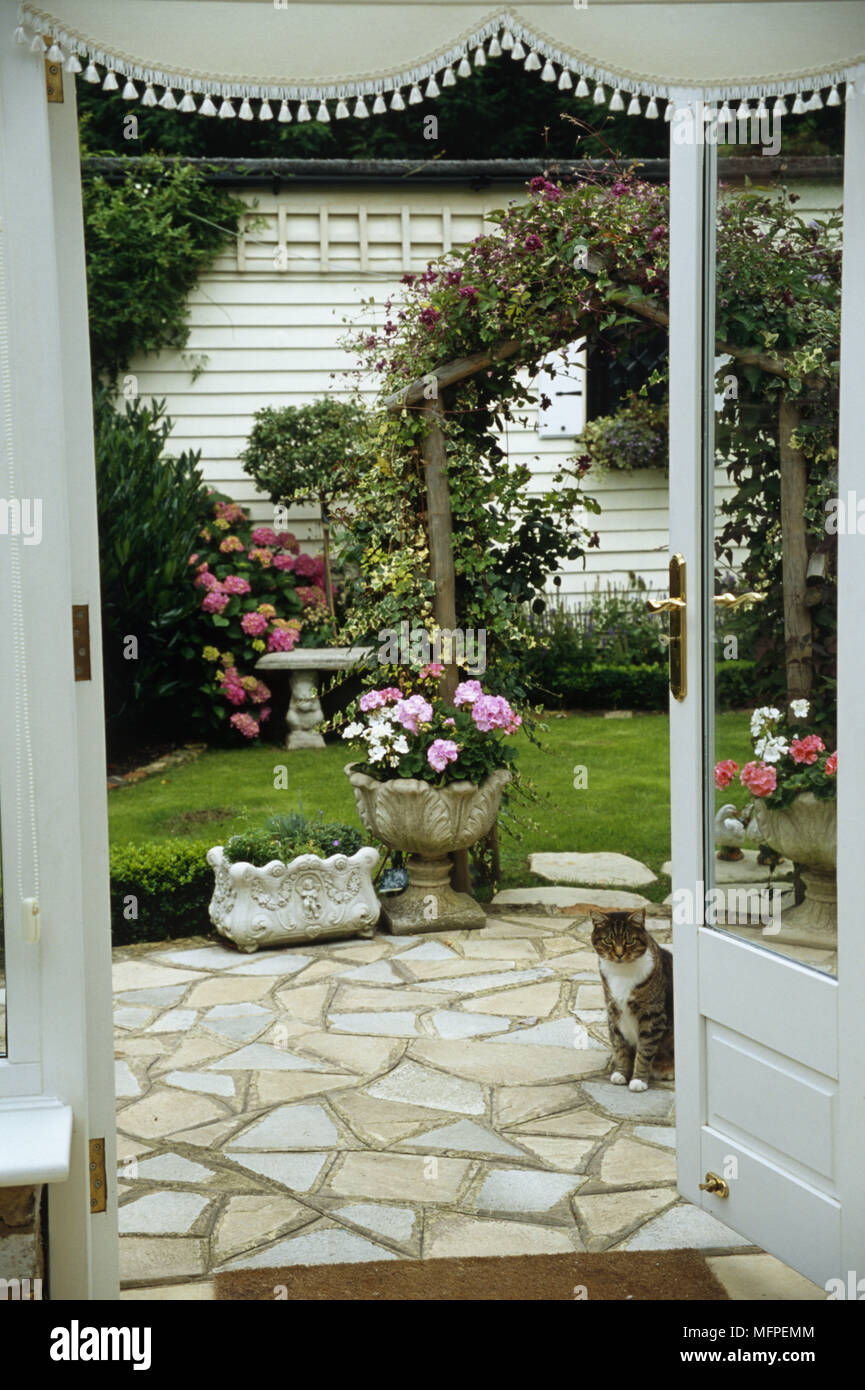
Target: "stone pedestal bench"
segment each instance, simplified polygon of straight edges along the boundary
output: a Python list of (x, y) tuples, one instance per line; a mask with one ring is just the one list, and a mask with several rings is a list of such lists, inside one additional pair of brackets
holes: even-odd
[(290, 652), (272, 652), (262, 657), (256, 664), (256, 669), (262, 671), (287, 670), (290, 676), (291, 694), (286, 720), (289, 731), (285, 746), (288, 750), (325, 747), (324, 739), (318, 728), (324, 718), (318, 695), (317, 684), (317, 673), (349, 668), (366, 661), (375, 649), (371, 647), (347, 648), (297, 648)]

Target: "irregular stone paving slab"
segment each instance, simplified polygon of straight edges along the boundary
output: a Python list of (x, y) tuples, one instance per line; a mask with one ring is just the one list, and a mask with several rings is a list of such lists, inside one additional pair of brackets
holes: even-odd
[(307, 1192), (312, 1188), (330, 1156), (328, 1153), (248, 1153), (238, 1152), (230, 1155), (233, 1162), (253, 1172), (270, 1179), (294, 1191)]
[(502, 1213), (516, 1212), (523, 1213), (548, 1212), (578, 1187), (583, 1179), (575, 1179), (569, 1175), (522, 1169), (499, 1169), (488, 1173), (477, 1196), (475, 1205), (479, 1212)]
[(672, 1115), (675, 1097), (673, 1091), (651, 1088), (644, 1092), (631, 1092), (628, 1087), (612, 1085), (608, 1080), (583, 1082), (582, 1086), (587, 1095), (604, 1110), (615, 1116), (631, 1119), (668, 1119)]
[(582, 1051), (570, 1048), (520, 1045), (494, 1039), (490, 1041), (475, 1042), (469, 1047), (462, 1042), (429, 1040), (411, 1043), (411, 1057), (422, 1062), (426, 1062), (462, 1077), (489, 1084), (545, 1083), (602, 1071), (606, 1063), (606, 1054), (600, 1051)]
[(175, 1132), (179, 1127), (205, 1123), (218, 1117), (224, 1118), (224, 1108), (201, 1096), (191, 1095), (174, 1090), (155, 1089), (150, 1095), (127, 1106), (119, 1113), (118, 1124), (122, 1129), (144, 1137), (161, 1137)]
[(435, 1034), (444, 1039), (456, 1039), (476, 1037), (498, 1032), (507, 1028), (509, 1022), (498, 1017), (486, 1014), (476, 1014), (452, 1010), (434, 1012), (427, 1020)]
[(227, 969), (244, 958), (234, 948), (214, 946), (213, 947), (174, 949), (155, 953), (151, 958), (155, 961), (198, 971), (215, 971)]
[(367, 1089), (367, 1095), (384, 1100), (405, 1101), (411, 1105), (466, 1114), (483, 1114), (486, 1108), (483, 1089), (474, 1082), (420, 1065), (414, 1061), (406, 1060)]
[[(311, 1052), (342, 1068), (347, 1068), (364, 1075), (379, 1072), (392, 1066), (401, 1054), (405, 1045), (399, 1042), (390, 1042), (384, 1038), (339, 1036), (321, 1032), (305, 1035), (300, 1044), (305, 1052)], [(303, 1063), (311, 1069), (317, 1069), (313, 1063)], [(325, 1070), (334, 1070), (333, 1066), (327, 1066)]]
[(520, 913), (518, 923), (498, 918), (489, 918), (483, 930), (484, 939), (517, 939), (542, 941), (562, 929), (549, 919), (540, 920)]
[(388, 961), (382, 960), (372, 964), (338, 970), (338, 977), (345, 980), (370, 983), (404, 983), (394, 970)]
[(657, 881), (656, 875), (643, 863), (623, 854), (612, 852), (592, 852), (588, 853), (558, 852), (552, 853), (542, 852), (529, 855), (529, 871), (549, 880), (612, 888), (637, 888)]
[[(157, 988), (135, 988), (122, 992), (115, 992), (115, 999), (125, 1002), (155, 1007), (164, 1007), (177, 1002), (186, 992), (189, 984), (193, 982), (195, 977), (190, 976), (185, 985), (174, 985)], [(115, 970), (120, 967), (115, 966)]]
[(627, 1250), (695, 1249), (701, 1250), (734, 1248), (751, 1246), (752, 1242), (736, 1233), (706, 1212), (690, 1204), (683, 1203), (670, 1209), (644, 1226), (621, 1247)]
[[(404, 964), (400, 962), (399, 968), (405, 978), (402, 983), (418, 983), (428, 988), (446, 988), (448, 981), (485, 976), (491, 972), (491, 966), (500, 972), (507, 972), (508, 976), (517, 969), (517, 962), (509, 960), (491, 962), (486, 960), (470, 960), (455, 956), (452, 961), (420, 961)], [(525, 968), (523, 962), (521, 968)]]
[[(168, 1152), (150, 1158), (130, 1160), (136, 1164), (134, 1176), (138, 1178), (159, 1181), (190, 1183), (200, 1183), (213, 1177), (213, 1170), (199, 1163), (172, 1152)], [(133, 1176), (127, 1164), (124, 1175), (128, 1178)]]
[[(791, 879), (793, 874), (792, 864), (787, 860), (782, 860), (773, 872), (769, 867), (758, 863), (758, 850), (743, 849), (743, 858), (736, 860), (726, 860), (714, 857), (714, 881), (715, 885), (734, 884), (755, 884), (766, 883), (771, 877), (774, 881)], [(661, 873), (667, 876), (672, 876), (672, 861), (667, 861), (662, 865)]]
[(554, 1137), (577, 1138), (601, 1138), (615, 1127), (615, 1122), (600, 1116), (588, 1107), (581, 1107), (552, 1115), (542, 1116), (524, 1121), (512, 1127), (511, 1132), (515, 1137), (524, 1133)]
[(207, 1030), (229, 1038), (238, 1042), (247, 1042), (263, 1032), (273, 1021), (275, 1016), (272, 1011), (251, 1003), (237, 1003), (217, 1006), (209, 1011), (202, 1020), (202, 1024)]
[(348, 1152), (342, 1158), (336, 1170), (331, 1172), (324, 1190), (334, 1196), (410, 1201), (420, 1204), (433, 1205), (455, 1202), (471, 1167), (469, 1160), (446, 1157), (429, 1157), (388, 1153)]
[(112, 971), (113, 988), (116, 994), (126, 996), (131, 993), (139, 997), (123, 1002), (139, 1002), (141, 990), (149, 990), (166, 986), (182, 986), (187, 987), (195, 982), (197, 977), (193, 972), (170, 968), (143, 960), (123, 960), (114, 964)]
[(116, 1151), (118, 1159), (132, 1159), (152, 1152), (151, 1146), (140, 1141), (131, 1139), (118, 1133), (116, 1144)]
[(449, 991), (461, 995), (474, 995), (501, 988), (508, 983), (519, 984), (550, 978), (555, 973), (548, 967), (539, 967), (534, 969), (524, 970), (515, 970), (509, 974), (505, 971), (478, 974), (474, 976), (459, 976), (437, 980), (428, 979), (424, 981), (427, 988), (433, 990)]
[(229, 1043), (215, 1037), (198, 1036), (184, 1039), (181, 1043), (173, 1046), (166, 1057), (153, 1065), (153, 1072), (157, 1074), (169, 1070), (183, 1070), (196, 1067), (201, 1063), (226, 1054), (231, 1048)]
[(500, 1155), (526, 1157), (524, 1151), (503, 1139), (498, 1135), (467, 1119), (463, 1119), (452, 1124), (422, 1133), (404, 1141), (403, 1146), (457, 1153), (484, 1155)]
[(161, 1056), (172, 1051), (167, 1044), (156, 1038), (145, 1038), (123, 1035), (115, 1038), (115, 1056), (152, 1057)]
[(194, 1026), (198, 1016), (196, 1011), (184, 1009), (172, 1009), (163, 1014), (153, 1023), (149, 1025), (146, 1031), (154, 1033), (167, 1033), (184, 1032)]
[(336, 960), (318, 959), (310, 966), (306, 968), (298, 978), (300, 983), (306, 984), (325, 979), (329, 979), (339, 973), (341, 969), (341, 963)]
[(577, 989), (575, 1000), (575, 1008), (591, 1010), (607, 1009), (602, 985), (581, 984)]
[(182, 1142), (215, 1151), (220, 1149), (226, 1139), (237, 1129), (239, 1121), (236, 1116), (229, 1120), (222, 1120), (217, 1122), (179, 1131), (171, 1134), (171, 1142)]
[(662, 1181), (676, 1182), (676, 1162), (674, 1154), (663, 1152), (658, 1149), (647, 1150), (645, 1146), (627, 1138), (618, 1138), (605, 1152), (601, 1161), (600, 1176), (604, 1183), (623, 1185), (638, 1182), (654, 1182)]
[(583, 943), (575, 936), (558, 935), (545, 938), (540, 944), (546, 957), (556, 957), (571, 952)]
[(134, 1097), (141, 1094), (141, 1086), (126, 1061), (115, 1061), (115, 1093), (118, 1098)]
[(563, 1018), (555, 1021), (526, 1028), (519, 1028), (491, 1040), (496, 1043), (534, 1045), (539, 1045), (564, 1048), (569, 1047), (581, 1049), (600, 1049), (601, 1045), (590, 1037), (585, 1027), (570, 1018)]
[(326, 1111), (318, 1104), (282, 1106), (234, 1137), (226, 1146), (229, 1151), (239, 1149), (259, 1151), (276, 1150), (307, 1150), (334, 1147), (339, 1143), (339, 1133)]
[(251, 1095), (247, 1108), (265, 1107), (281, 1103), (304, 1099), (313, 1095), (328, 1093), (357, 1085), (357, 1076), (353, 1074), (327, 1072), (317, 1073), (288, 1071), (284, 1072), (260, 1071), (253, 1073)]
[(210, 1199), (196, 1194), (166, 1190), (139, 1197), (121, 1206), (118, 1211), (118, 1227), (120, 1234), (156, 1234), (185, 1235), (190, 1231), (203, 1211), (208, 1207)]
[(115, 1006), (113, 1013), (113, 1020), (115, 1027), (127, 1029), (144, 1027), (153, 1015), (153, 1009), (141, 1006), (127, 1005), (119, 1007)]
[(374, 961), (391, 954), (391, 948), (388, 943), (372, 941), (368, 941), (352, 946), (339, 946), (336, 951), (340, 959), (359, 962)]
[(495, 960), (512, 961), (526, 960), (537, 961), (543, 956), (530, 940), (519, 938), (500, 940), (490, 940), (481, 938), (474, 941), (466, 942), (462, 949), (466, 959), (482, 959), (489, 958)]
[(237, 1002), (252, 1002), (269, 993), (272, 983), (269, 979), (234, 975), (221, 975), (211, 979), (205, 979), (196, 984), (190, 992), (186, 1001), (188, 1007), (200, 1008)]
[(307, 985), (299, 985), (278, 990), (275, 996), (277, 1002), (295, 1019), (302, 1021), (319, 1022), (330, 988), (326, 981), (317, 984)]
[(577, 1232), (512, 1221), (502, 1221), (475, 1219), (454, 1215), (427, 1219), (424, 1239), (423, 1258), (447, 1258), (569, 1253), (582, 1248)]
[(277, 956), (259, 957), (244, 964), (236, 964), (231, 967), (231, 974), (244, 977), (254, 976), (263, 976), (278, 977), (296, 975), (314, 960), (311, 956), (292, 955), (289, 950)]
[(631, 1191), (621, 1191), (609, 1194), (590, 1195), (578, 1194), (573, 1201), (574, 1211), (585, 1225), (587, 1249), (596, 1249), (605, 1247), (613, 1236), (630, 1230), (676, 1200), (676, 1193), (668, 1187)]
[(184, 1090), (231, 1097), (235, 1096), (235, 1083), (231, 1077), (203, 1072), (182, 1072), (176, 1071), (165, 1074), (163, 1080), (165, 1084), (174, 1086)]
[(230, 1071), (251, 1070), (287, 1070), (324, 1071), (330, 1070), (324, 1063), (315, 1061), (287, 1050), (274, 1047), (261, 1043), (253, 1043), (218, 1059), (210, 1064), (209, 1069)]
[(482, 1004), (485, 1013), (517, 1018), (526, 1016), (543, 1017), (552, 1012), (559, 1002), (562, 987), (558, 980), (543, 984), (533, 985), (492, 993), (483, 997)]
[(400, 1259), (398, 1255), (386, 1248), (375, 1244), (354, 1233), (335, 1226), (323, 1226), (317, 1230), (297, 1236), (255, 1253), (251, 1253), (221, 1266), (218, 1272), (235, 1269), (278, 1267), (294, 1265), (312, 1266), (339, 1263), (356, 1263)]
[(386, 1205), (358, 1203), (344, 1206), (335, 1210), (333, 1214), (342, 1219), (364, 1227), (376, 1234), (390, 1239), (398, 1243), (407, 1244), (412, 1238), (417, 1219), (415, 1212), (411, 1208)]
[(597, 1140), (577, 1140), (563, 1137), (531, 1136), (520, 1134), (520, 1142), (550, 1168), (566, 1172), (584, 1172), (590, 1156), (597, 1145)]
[[(588, 1025), (604, 1025), (606, 1028), (607, 1020), (607, 1013), (606, 1009), (589, 1010), (582, 1009), (578, 1010), (574, 1009), (574, 1013), (581, 1023)], [(609, 1042), (608, 1033), (604, 1035), (605, 1045)]]
[(120, 1277), (126, 1283), (133, 1281), (138, 1285), (159, 1284), (168, 1279), (197, 1276), (207, 1272), (207, 1240), (177, 1237), (129, 1236), (121, 1239), (119, 1243)]
[(654, 1126), (636, 1126), (633, 1132), (635, 1138), (662, 1145), (671, 1149), (675, 1149), (676, 1132), (674, 1127)]
[(372, 1145), (390, 1145), (427, 1126), (436, 1119), (446, 1122), (450, 1117), (447, 1111), (433, 1111), (425, 1107), (382, 1100), (354, 1090), (333, 1097), (330, 1103), (342, 1120), (368, 1143)]
[(290, 1230), (318, 1219), (318, 1213), (289, 1197), (269, 1195), (240, 1195), (229, 1198), (212, 1242), (214, 1258), (218, 1261), (223, 1261), (278, 1237)]
[(494, 1111), (497, 1123), (501, 1125), (517, 1124), (521, 1121), (552, 1114), (576, 1106), (582, 1099), (578, 1086), (573, 1083), (547, 1086), (500, 1087), (495, 1093)]
[[(440, 991), (433, 992), (409, 986), (391, 987), (339, 984), (331, 1004), (331, 1009), (341, 1012), (356, 1012), (364, 1010), (380, 1010), (386, 1007), (396, 1010), (407, 1008), (413, 1009), (441, 1005), (443, 1001)], [(286, 1007), (295, 1017), (296, 1011), (292, 1003), (286, 1003)]]
[(437, 961), (452, 960), (456, 958), (456, 952), (436, 941), (428, 941), (410, 949), (401, 951), (397, 957), (401, 963), (407, 961)]
[(328, 1025), (338, 1031), (356, 1034), (378, 1035), (396, 1037), (411, 1037), (419, 1035), (417, 1017), (416, 1013), (400, 1012), (381, 1012), (376, 1014), (372, 1013), (329, 1013), (328, 1018)]

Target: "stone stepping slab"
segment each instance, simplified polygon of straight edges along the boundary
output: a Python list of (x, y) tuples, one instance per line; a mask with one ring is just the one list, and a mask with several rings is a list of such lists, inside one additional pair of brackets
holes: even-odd
[(657, 881), (654, 873), (643, 863), (623, 854), (612, 852), (579, 853), (573, 852), (535, 853), (529, 856), (529, 867), (532, 873), (551, 881), (561, 881), (610, 888), (637, 888)]

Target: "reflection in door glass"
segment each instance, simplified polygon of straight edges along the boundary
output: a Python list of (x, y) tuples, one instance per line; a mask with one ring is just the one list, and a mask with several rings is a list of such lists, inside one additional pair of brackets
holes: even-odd
[(822, 971), (836, 973), (835, 832), (837, 757), (835, 733), (837, 470), (837, 378), (840, 296), (840, 182), (783, 188), (762, 176), (759, 146), (755, 149), (752, 179), (718, 183), (716, 214), (715, 470), (711, 512), (714, 523), (714, 731), (715, 795), (711, 845), (707, 845), (707, 919), (714, 908), (718, 926)]
[(6, 980), (4, 926), (3, 887), (2, 860), (2, 851), (0, 851), (0, 1057), (4, 1057), (6, 1053)]

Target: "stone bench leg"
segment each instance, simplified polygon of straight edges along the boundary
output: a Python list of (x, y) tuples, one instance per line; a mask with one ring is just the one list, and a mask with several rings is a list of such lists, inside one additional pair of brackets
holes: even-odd
[(290, 672), (291, 697), (286, 719), (289, 732), (285, 747), (290, 750), (305, 748), (325, 748), (325, 741), (317, 727), (323, 720), (323, 713), (317, 691), (315, 669), (297, 669)]

